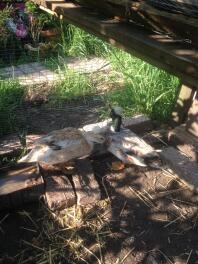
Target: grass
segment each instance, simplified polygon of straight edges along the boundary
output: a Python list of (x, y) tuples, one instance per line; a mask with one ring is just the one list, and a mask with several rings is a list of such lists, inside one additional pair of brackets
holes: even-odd
[(110, 54), (109, 59), (111, 61), (113, 69), (119, 72), (123, 75), (124, 83), (122, 89), (118, 89), (113, 91), (106, 94), (107, 100), (112, 104), (117, 104), (123, 107), (126, 115), (132, 115), (136, 113), (143, 113), (150, 116), (152, 118), (162, 121), (167, 121), (170, 115), (175, 99), (179, 84), (179, 80), (175, 77), (141, 60), (136, 58), (129, 54), (123, 51), (114, 48)]
[(51, 98), (51, 102), (53, 102), (56, 104), (60, 104), (66, 100), (74, 99), (80, 97), (84, 97), (87, 95), (92, 94), (95, 90), (91, 79), (87, 75), (74, 72), (70, 70), (65, 69), (65, 71), (61, 71), (61, 80), (57, 82), (50, 96)]
[(62, 42), (59, 46), (61, 47), (60, 51), (60, 55), (61, 54), (80, 57), (84, 57), (92, 55), (99, 56), (103, 56), (107, 55), (110, 49), (110, 46), (98, 38), (72, 25), (66, 25), (62, 24)]
[(16, 108), (20, 106), (21, 104), (24, 92), (24, 88), (16, 81), (6, 81), (0, 80), (0, 136), (4, 134), (8, 134), (13, 131), (15, 131), (18, 125), (17, 115), (16, 117), (15, 112)]
[[(107, 92), (103, 95), (103, 100), (105, 100), (106, 104), (116, 104), (122, 106), (124, 109), (124, 114), (127, 116), (133, 115), (138, 113), (142, 113), (147, 115), (154, 119), (164, 122), (168, 120), (174, 104), (179, 84), (179, 80), (175, 77), (121, 50), (112, 47), (96, 37), (91, 35), (76, 27), (67, 25), (65, 28), (62, 24), (62, 38), (61, 51), (65, 54), (70, 56), (85, 57), (92, 55), (106, 58), (111, 64), (114, 73), (117, 73), (114, 78), (115, 88), (113, 91)], [(73, 96), (82, 96), (90, 92), (92, 93), (97, 90), (91, 82), (89, 77), (81, 76), (69, 73), (71, 77), (67, 78), (62, 82), (57, 85), (56, 90), (55, 97), (65, 99), (69, 99)], [(48, 65), (54, 69), (59, 67), (60, 61), (54, 60), (48, 61)], [(120, 85), (116, 84), (118, 80), (116, 78), (121, 75), (124, 81), (120, 90)], [(112, 82), (112, 75), (101, 78), (100, 76), (101, 81)], [(103, 109), (103, 113), (105, 113), (107, 109)]]

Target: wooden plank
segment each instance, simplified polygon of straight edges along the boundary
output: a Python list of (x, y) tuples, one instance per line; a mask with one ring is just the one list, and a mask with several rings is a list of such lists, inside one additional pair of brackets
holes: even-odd
[[(29, 182), (37, 177), (36, 170), (35, 166), (30, 165), (19, 169), (18, 169), (14, 166), (12, 170), (8, 170), (10, 169), (8, 168), (7, 172), (1, 173), (0, 182), (0, 195), (4, 195), (7, 194), (27, 188), (28, 185), (29, 187)], [(3, 173), (3, 178), (2, 176)]]
[(66, 176), (56, 175), (51, 175), (51, 176), (44, 179), (46, 187), (45, 192), (45, 202), (48, 208), (53, 211), (60, 210), (65, 208), (70, 207), (76, 204), (76, 198), (71, 184), (69, 180)]
[(169, 12), (153, 6), (147, 1), (126, 1), (104, 0), (100, 1), (84, 0), (77, 0), (81, 3), (88, 7), (91, 7), (97, 10), (102, 14), (113, 17), (115, 16), (118, 18), (123, 20), (125, 18), (129, 21), (134, 21), (140, 24), (149, 29), (174, 35), (178, 38), (189, 39), (198, 45), (198, 38), (197, 34), (198, 26), (198, 19), (187, 16), (180, 13), (175, 13)]
[(146, 132), (151, 131), (153, 128), (153, 123), (151, 119), (143, 115), (138, 115), (131, 118), (127, 118), (123, 120), (123, 126), (131, 130), (135, 133), (142, 134)]
[(196, 33), (198, 29), (198, 19), (192, 18), (191, 17), (180, 14), (176, 14), (169, 12), (160, 10), (151, 6), (144, 1), (140, 2), (136, 3), (138, 4), (133, 4), (132, 9), (134, 11), (131, 16), (140, 23), (141, 23), (147, 27), (160, 32), (165, 32), (173, 35), (177, 38), (189, 39), (190, 40), (197, 45), (198, 43), (198, 37)]
[(169, 148), (165, 148), (160, 154), (161, 157), (180, 178), (181, 180), (185, 182), (193, 189), (198, 189), (198, 163), (189, 159), (188, 157), (182, 154), (179, 151), (172, 147), (167, 147)]
[[(15, 156), (20, 155), (23, 150), (23, 148), (20, 142), (19, 137), (15, 134), (11, 135), (9, 135), (1, 138), (0, 143), (0, 156), (1, 160), (3, 157), (11, 157)], [(31, 134), (29, 135), (27, 135), (26, 138), (27, 150), (31, 150), (34, 142), (41, 137), (41, 135)]]
[(182, 82), (191, 86), (196, 89), (198, 66), (198, 49), (195, 47), (187, 43), (181, 43), (165, 36), (146, 31), (145, 29), (134, 24), (132, 25), (126, 23), (113, 20), (107, 20), (94, 12), (70, 2), (62, 4), (54, 4), (52, 8), (58, 15), (62, 17), (68, 22), (80, 27), (85, 30), (105, 40), (111, 44), (123, 49), (146, 61), (171, 73), (181, 78)]
[(198, 138), (198, 93), (194, 99), (192, 106), (189, 111), (188, 116), (188, 118), (186, 126), (188, 132), (192, 134)]
[(198, 162), (198, 139), (186, 131), (186, 130), (185, 126), (179, 126), (174, 129), (169, 131), (168, 134), (168, 140), (170, 144), (178, 149), (187, 156), (191, 158), (193, 160)]
[(10, 170), (10, 168), (5, 169), (1, 171), (0, 180), (0, 210), (7, 208), (11, 208), (22, 205), (29, 202), (38, 201), (41, 196), (44, 192), (44, 184), (42, 178), (37, 175), (36, 171), (35, 166), (30, 165), (26, 166), (22, 168), (21, 167), (17, 169), (15, 166)]
[[(184, 6), (188, 6), (193, 8), (194, 7), (198, 7), (198, 3), (197, 0), (170, 0), (168, 1), (173, 3), (171, 4), (179, 4)], [(161, 2), (164, 3), (162, 2), (167, 2), (162, 0)]]
[(95, 178), (93, 170), (91, 163), (88, 159), (84, 159), (80, 160), (76, 160), (75, 165), (76, 173), (72, 177), (75, 188), (75, 190), (77, 197), (77, 203), (84, 206), (97, 203), (100, 200), (101, 196), (99, 185)]
[(45, 192), (44, 199), (47, 207), (52, 211), (58, 211), (65, 208), (72, 206), (77, 203), (76, 202), (76, 196), (72, 185), (70, 181), (66, 175), (65, 175), (60, 167), (58, 167), (50, 165), (46, 165), (42, 164), (41, 166), (40, 164), (40, 172), (43, 178), (45, 185)]
[(193, 97), (195, 92), (194, 91), (192, 88), (185, 85), (181, 85), (177, 98), (177, 100), (173, 111), (172, 114), (170, 123), (173, 127), (181, 124), (186, 121), (187, 117), (187, 114), (191, 106)]

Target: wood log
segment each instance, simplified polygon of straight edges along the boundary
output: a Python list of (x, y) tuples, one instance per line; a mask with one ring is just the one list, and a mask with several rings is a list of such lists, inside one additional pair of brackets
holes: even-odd
[(44, 199), (47, 207), (52, 211), (58, 211), (67, 207), (74, 206), (72, 205), (76, 204), (77, 200), (73, 187), (70, 181), (66, 175), (65, 176), (62, 170), (62, 167), (49, 165), (41, 164), (40, 165), (40, 172), (43, 178), (45, 185), (45, 192)]
[(189, 185), (189, 187), (195, 190), (198, 190), (198, 163), (189, 159), (188, 157), (184, 155), (173, 147), (168, 147), (163, 150), (160, 154), (161, 157), (180, 178), (184, 182)]
[[(8, 166), (0, 169), (0, 200), (1, 201), (0, 209), (5, 208), (10, 208), (14, 205), (19, 206), (26, 202), (38, 200), (40, 196), (44, 194), (44, 183), (41, 177), (37, 177), (35, 164), (24, 163), (20, 163), (13, 166)], [(62, 206), (69, 206), (75, 204), (76, 198), (73, 193), (73, 189), (68, 179), (63, 176), (63, 174), (71, 174), (72, 172), (59, 167), (59, 169), (55, 168), (50, 172), (50, 168), (44, 168), (47, 174), (44, 177), (46, 188), (45, 200), (47, 205), (52, 211)], [(79, 202), (85, 204), (88, 198), (90, 204), (100, 199), (99, 188), (93, 174), (91, 164), (85, 159), (85, 165), (81, 164), (81, 161), (77, 161), (77, 168), (75, 180), (76, 188), (82, 191), (78, 190)], [(124, 126), (128, 127), (135, 131), (142, 133), (152, 128), (152, 121), (146, 117), (140, 115), (124, 120)], [(16, 144), (16, 137), (10, 138), (3, 142), (7, 145), (12, 144), (20, 147), (19, 143)], [(94, 153), (98, 152), (97, 155), (106, 154), (108, 150), (103, 146), (98, 149), (97, 147)], [(80, 180), (83, 176), (88, 187), (81, 186), (82, 182)], [(9, 149), (9, 154), (14, 154), (15, 149), (14, 147)], [(95, 193), (91, 199), (90, 198), (87, 193), (88, 191)], [(2, 144), (2, 148), (6, 149), (7, 147)], [(56, 190), (56, 195), (54, 195), (54, 190)], [(28, 148), (32, 147), (31, 143)], [(33, 142), (33, 137), (31, 142)]]
[(26, 166), (22, 165), (18, 167), (13, 165), (12, 169), (10, 168), (6, 168), (1, 170), (0, 177), (0, 210), (7, 208), (9, 209), (15, 207), (20, 206), (26, 203), (31, 202), (38, 201), (44, 193), (44, 184), (42, 178), (37, 175), (35, 166), (30, 165)]
[(95, 178), (93, 170), (91, 163), (88, 159), (80, 159), (75, 161), (75, 169), (76, 173), (72, 177), (73, 182), (74, 184), (75, 190), (77, 197), (77, 202), (79, 205), (83, 205), (83, 206), (97, 203), (100, 200), (101, 196), (99, 185)]

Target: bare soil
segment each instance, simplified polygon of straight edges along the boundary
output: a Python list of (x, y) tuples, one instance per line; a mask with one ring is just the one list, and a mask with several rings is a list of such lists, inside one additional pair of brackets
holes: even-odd
[(18, 109), (16, 113), (17, 119), (21, 129), (27, 129), (28, 134), (33, 133), (39, 134), (48, 133), (53, 130), (59, 129), (70, 126), (73, 127), (81, 127), (86, 124), (93, 123), (98, 121), (100, 117), (99, 110), (105, 104), (99, 96), (92, 96), (90, 97), (83, 97), (78, 99), (70, 100), (61, 104), (60, 106), (50, 104), (48, 103), (43, 103), (43, 98), (39, 99), (35, 101), (25, 103), (22, 107)]

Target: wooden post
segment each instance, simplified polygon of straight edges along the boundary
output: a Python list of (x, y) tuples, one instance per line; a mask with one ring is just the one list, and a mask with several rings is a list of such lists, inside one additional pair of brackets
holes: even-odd
[(191, 88), (183, 84), (180, 84), (181, 88), (180, 88), (176, 103), (174, 110), (172, 113), (171, 122), (170, 120), (170, 125), (174, 127), (181, 124), (186, 121), (188, 112), (192, 104), (193, 97), (195, 93), (195, 91)]

